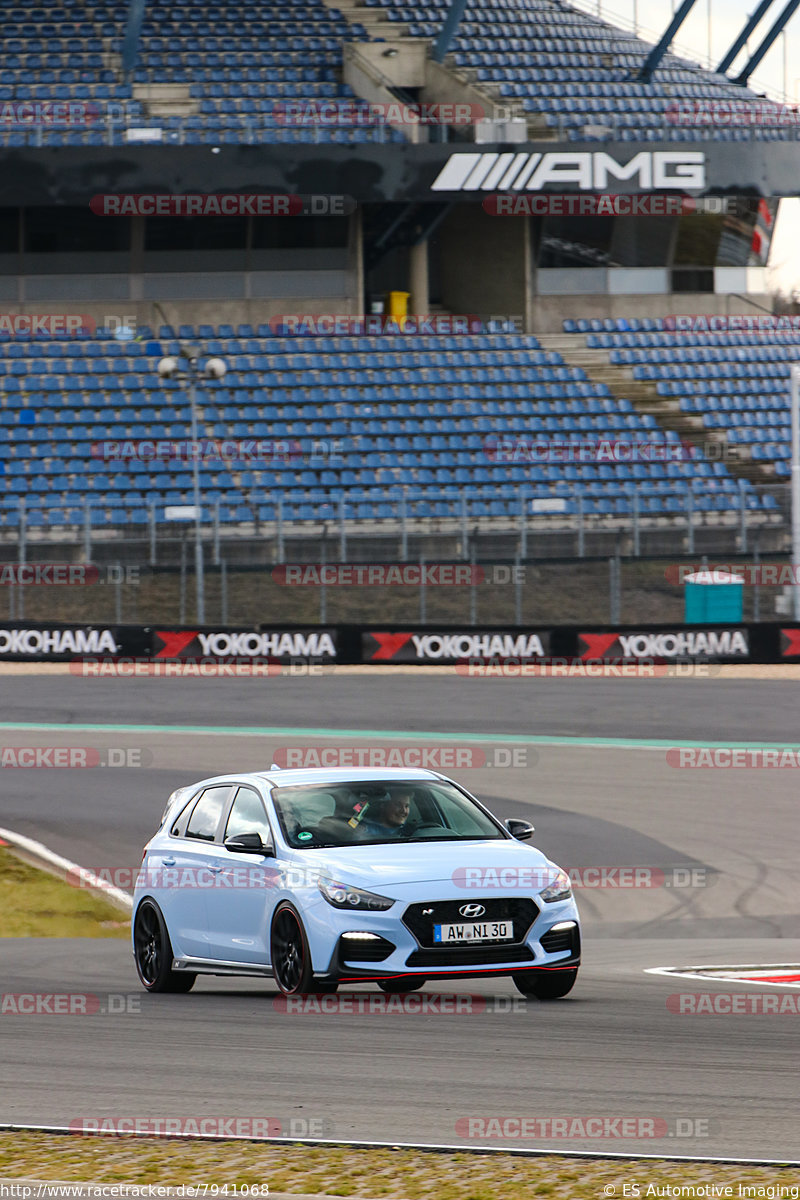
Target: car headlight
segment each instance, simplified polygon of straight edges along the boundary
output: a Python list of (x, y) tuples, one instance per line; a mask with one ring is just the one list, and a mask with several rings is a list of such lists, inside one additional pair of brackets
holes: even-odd
[(328, 903), (337, 909), (382, 911), (390, 908), (396, 901), (370, 892), (326, 877), (322, 877), (317, 880), (320, 892)]
[(549, 903), (570, 899), (572, 895), (571, 885), (569, 877), (563, 870), (559, 870), (556, 877), (550, 885), (540, 893), (541, 899)]

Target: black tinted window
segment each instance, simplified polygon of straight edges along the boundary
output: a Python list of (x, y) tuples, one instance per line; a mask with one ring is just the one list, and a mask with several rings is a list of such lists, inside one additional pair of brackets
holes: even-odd
[(230, 784), (205, 789), (197, 801), (190, 816), (186, 833), (186, 837), (209, 841), (214, 841), (222, 812), (229, 798), (231, 790)]

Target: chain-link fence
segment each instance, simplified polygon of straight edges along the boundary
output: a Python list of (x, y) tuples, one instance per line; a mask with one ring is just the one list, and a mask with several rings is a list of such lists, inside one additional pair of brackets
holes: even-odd
[(4, 512), (5, 561), (0, 564), (0, 611), (10, 619), (145, 623), (156, 621), (232, 624), (396, 621), (482, 623), (656, 622), (682, 620), (683, 598), (676, 572), (681, 565), (724, 564), (748, 568), (745, 615), (754, 620), (774, 618), (779, 589), (761, 583), (753, 564), (781, 562), (790, 551), (789, 486), (756, 487), (743, 483), (734, 490), (696, 488), (656, 492), (633, 488), (615, 501), (497, 489), (484, 493), (390, 491), (343, 497), (306, 496), (301, 503), (271, 494), (228, 520), (219, 496), (202, 496), (199, 571), (194, 507), (184, 506), (181, 520), (161, 504), (149, 503), (132, 523), (116, 524), (107, 506), (87, 499), (79, 528), (57, 528), (47, 522), (47, 509), (24, 503)]
[[(210, 626), (242, 625), (384, 623), (495, 625), (602, 623), (621, 624), (682, 622), (684, 618), (684, 577), (693, 570), (724, 565), (717, 557), (684, 554), (655, 558), (612, 556), (529, 561), (519, 559), (454, 561), (424, 559), (402, 563), (303, 563), (250, 566), (240, 563), (209, 564), (202, 577), (203, 623)], [(198, 622), (198, 590), (190, 546), (177, 566), (163, 567), (116, 562), (78, 565), (70, 582), (56, 576), (46, 562), (31, 560), (15, 578), (5, 566), (5, 585), (0, 591), (0, 619), (105, 624), (185, 624)], [(768, 621), (789, 612), (786, 556), (762, 555), (757, 548), (752, 555), (726, 555), (723, 563), (744, 577), (744, 620)]]

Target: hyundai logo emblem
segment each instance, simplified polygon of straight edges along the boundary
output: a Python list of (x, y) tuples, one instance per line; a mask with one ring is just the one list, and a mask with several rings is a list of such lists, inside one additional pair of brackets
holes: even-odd
[(461, 906), (459, 910), (460, 915), (466, 918), (476, 919), (485, 914), (485, 907), (482, 905), (473, 903)]

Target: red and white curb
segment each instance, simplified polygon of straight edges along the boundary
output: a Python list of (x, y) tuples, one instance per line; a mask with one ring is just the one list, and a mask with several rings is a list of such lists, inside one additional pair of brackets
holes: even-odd
[(645, 973), (679, 978), (700, 979), (722, 982), (734, 982), (752, 984), (764, 987), (784, 987), (800, 989), (800, 963), (782, 963), (778, 964), (709, 965), (675, 967), (655, 967), (645, 969)]

